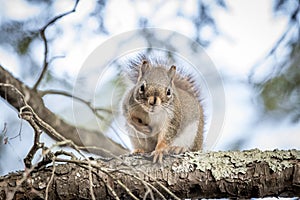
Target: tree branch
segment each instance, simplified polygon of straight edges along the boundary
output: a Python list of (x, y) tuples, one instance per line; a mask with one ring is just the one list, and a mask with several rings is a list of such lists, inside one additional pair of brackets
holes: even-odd
[(48, 42), (46, 37), (45, 32), (48, 27), (53, 24), (58, 20), (64, 17), (65, 16), (70, 14), (76, 11), (77, 6), (79, 2), (79, 0), (76, 0), (74, 5), (73, 9), (65, 13), (59, 15), (55, 17), (50, 21), (40, 30), (40, 34), (42, 38), (44, 45), (44, 57), (42, 70), (37, 81), (33, 87), (33, 90), (37, 90), (37, 88), (42, 80), (47, 70), (49, 65), (48, 56)]
[[(32, 172), (28, 180), (23, 182), (15, 195), (24, 196), (31, 200), (38, 196), (32, 192), (37, 190), (44, 196), (47, 187), (49, 199), (91, 198), (89, 191), (90, 185), (85, 182), (89, 179), (89, 167), (88, 163), (90, 163), (92, 173), (93, 189), (96, 199), (104, 199), (113, 198), (117, 199), (132, 198), (136, 197), (140, 199), (153, 197), (162, 199), (187, 198), (246, 198), (276, 196), (277, 197), (293, 197), (300, 196), (300, 150), (279, 151), (279, 150), (262, 152), (256, 149), (247, 151), (218, 152), (203, 153), (197, 152), (189, 152), (182, 155), (165, 157), (164, 161), (162, 165), (157, 164), (153, 165), (151, 160), (147, 155), (133, 156), (124, 156), (113, 159), (107, 162), (101, 161), (95, 161), (91, 162), (76, 160), (69, 160), (56, 158), (55, 163), (62, 162), (70, 162), (67, 164), (56, 165), (54, 170), (52, 166)], [(5, 199), (7, 192), (14, 189), (18, 180), (22, 179), (22, 172), (19, 172), (0, 178), (0, 199)], [(171, 195), (167, 192), (166, 188), (171, 191)], [(47, 185), (51, 177), (52, 181)]]
[(92, 111), (94, 115), (104, 123), (105, 123), (110, 126), (110, 128), (114, 131), (115, 135), (116, 136), (117, 136), (122, 145), (123, 146), (128, 149), (130, 148), (123, 142), (123, 141), (118, 131), (105, 120), (104, 116), (98, 113), (101, 112), (105, 112), (109, 114), (113, 114), (113, 110), (111, 110), (103, 108), (98, 107), (94, 107), (91, 102), (81, 98), (68, 93), (64, 91), (56, 90), (45, 90), (43, 91), (38, 91), (41, 96), (44, 96), (50, 94), (60, 95), (72, 98), (73, 99), (83, 103), (84, 104)]
[[(42, 97), (40, 96), (38, 92), (28, 87), (23, 83), (15, 78), (0, 65), (0, 83), (4, 83), (13, 85), (17, 90), (21, 92), (24, 98), (16, 93), (16, 91), (12, 88), (4, 87), (0, 87), (0, 96), (4, 99), (13, 107), (20, 113), (20, 109), (28, 104), (36, 113), (42, 120), (55, 130), (59, 134), (55, 134), (54, 132), (49, 129), (43, 129), (49, 136), (61, 142), (60, 133), (64, 138), (74, 141), (75, 144), (79, 146), (94, 146), (99, 148), (93, 148), (89, 149), (90, 152), (95, 153), (104, 157), (111, 156), (108, 152), (115, 155), (120, 155), (129, 152), (121, 146), (105, 136), (100, 132), (92, 131), (77, 127), (69, 124), (64, 121), (51, 111), (44, 105)], [(106, 151), (101, 151), (102, 148)]]

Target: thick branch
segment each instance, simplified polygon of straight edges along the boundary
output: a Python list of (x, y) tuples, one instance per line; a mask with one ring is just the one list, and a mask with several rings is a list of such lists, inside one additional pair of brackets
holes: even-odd
[[(121, 198), (129, 198), (129, 193), (126, 188), (130, 190), (131, 195), (142, 199), (147, 193), (149, 199), (152, 194), (155, 198), (175, 199), (171, 194), (183, 198), (245, 198), (274, 196), (291, 197), (300, 196), (300, 151), (293, 150), (287, 151), (270, 151), (262, 152), (258, 150), (250, 150), (252, 151), (236, 152), (186, 153), (185, 155), (165, 158), (163, 166), (152, 164), (152, 160), (141, 156), (125, 156), (118, 159), (114, 159), (108, 162), (99, 161), (92, 164), (94, 194), (97, 199), (101, 199), (116, 198), (116, 195)], [(16, 196), (20, 195), (24, 195), (30, 199), (39, 196), (45, 196), (45, 189), (51, 176), (52, 178), (51, 184), (48, 188), (50, 199), (90, 198), (88, 172), (88, 164), (84, 161), (71, 160), (69, 164), (57, 165), (54, 173), (52, 167), (42, 169), (31, 174), (30, 181), (24, 182), (21, 188), (17, 191)], [(0, 199), (4, 199), (9, 191), (13, 190), (17, 181), (22, 178), (22, 172), (18, 172), (0, 179)]]
[[(13, 85), (17, 90), (21, 91), (24, 96), (26, 101), (33, 109), (40, 118), (47, 123), (54, 129), (64, 137), (73, 141), (79, 146), (94, 146), (105, 149), (113, 154), (118, 155), (123, 154), (128, 152), (118, 144), (108, 138), (100, 132), (91, 131), (76, 127), (69, 124), (64, 121), (55, 114), (48, 109), (44, 104), (41, 96), (36, 91), (31, 89), (15, 78), (0, 65), (0, 83), (7, 83)], [(26, 104), (23, 99), (16, 95), (16, 92), (6, 87), (0, 87), (0, 96), (4, 99), (13, 107), (19, 112), (21, 108), (25, 106)], [(98, 154), (102, 156), (111, 156), (108, 154), (100, 150), (92, 149), (91, 152)], [(61, 140), (58, 138), (48, 130), (44, 130), (47, 134), (57, 140)]]

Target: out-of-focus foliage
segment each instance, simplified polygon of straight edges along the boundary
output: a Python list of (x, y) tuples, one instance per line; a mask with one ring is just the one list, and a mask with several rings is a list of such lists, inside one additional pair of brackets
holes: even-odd
[[(214, 19), (213, 12), (216, 8), (226, 9), (226, 5), (224, 0), (217, 0), (209, 1), (205, 0), (189, 1), (182, 1), (178, 0), (170, 1), (150, 1), (144, 0), (140, 1), (114, 1), (98, 0), (88, 1), (80, 0), (76, 12), (61, 18), (46, 29), (45, 34), (48, 46), (48, 57), (49, 67), (38, 88), (42, 90), (53, 89), (65, 91), (71, 93), (73, 81), (76, 77), (72, 77), (68, 74), (58, 74), (55, 70), (71, 66), (57, 65), (54, 58), (61, 57), (58, 59), (68, 59), (68, 51), (70, 52), (79, 46), (85, 47), (84, 39), (88, 38), (93, 39), (100, 36), (103, 40), (123, 31), (121, 28), (114, 29), (112, 24), (123, 24), (116, 16), (120, 16), (120, 9), (127, 20), (126, 14), (135, 16), (126, 21), (126, 31), (132, 29), (150, 27), (155, 27), (168, 28), (164, 26), (182, 19), (179, 24), (185, 24), (189, 31), (181, 30), (186, 34), (188, 33), (190, 37), (204, 46), (208, 46), (219, 33)], [(53, 18), (71, 10), (75, 4), (75, 0), (62, 0), (58, 1), (40, 0), (21, 0), (17, 3), (13, 3), (9, 1), (0, 0), (0, 50), (4, 50), (13, 59), (18, 60), (17, 63), (21, 63), (20, 72), (21, 80), (30, 86), (34, 84), (42, 69), (45, 47), (40, 32)], [(110, 114), (105, 112), (102, 117), (106, 119), (106, 123), (102, 125), (103, 130), (107, 128), (112, 118), (108, 116)], [(115, 85), (118, 80), (118, 75), (115, 80), (110, 80), (111, 85), (106, 87), (106, 91)], [(61, 45), (58, 41), (62, 41), (73, 45), (57, 48), (56, 47)], [(47, 97), (49, 105), (51, 109), (51, 97)], [(105, 91), (101, 91), (101, 93), (95, 95), (104, 96)], [(72, 105), (65, 104), (65, 109)], [(183, 28), (177, 25), (178, 31)], [(18, 9), (18, 14), (12, 11)], [(72, 65), (75, 63), (66, 63), (66, 65)], [(127, 5), (125, 9), (121, 6)], [(57, 105), (53, 106), (59, 110)], [(62, 113), (67, 113), (64, 109)], [(74, 35), (68, 35), (69, 32)], [(149, 34), (145, 31), (146, 36)], [(19, 13), (27, 13), (23, 15)], [(100, 98), (104, 102), (104, 98)], [(105, 107), (106, 105), (99, 104)]]
[[(264, 116), (270, 117), (272, 119), (282, 120), (286, 118), (291, 119), (291, 121), (297, 123), (300, 119), (300, 0), (276, 0), (274, 3), (274, 14), (277, 15), (283, 14), (289, 16), (289, 22), (286, 31), (274, 46), (266, 57), (264, 61), (254, 68), (254, 73), (250, 75), (250, 79), (258, 93), (258, 98), (263, 108), (262, 109)], [(267, 65), (271, 65), (269, 72), (265, 73), (263, 78), (259, 80), (255, 80), (255, 73), (257, 72)], [(273, 60), (272, 63), (268, 61)]]
[[(56, 1), (42, 0), (22, 0), (17, 3), (11, 3), (0, 0), (0, 4), (10, 6), (0, 8), (0, 46), (4, 49), (10, 50), (23, 66), (20, 70), (22, 78), (30, 78), (38, 76), (42, 65), (41, 57), (43, 56), (42, 40), (39, 33), (42, 27), (46, 25), (53, 18), (71, 9), (75, 1), (69, 0)], [(185, 4), (194, 5), (191, 7), (197, 7), (193, 12), (189, 12), (182, 7), (184, 6), (178, 6), (170, 9), (175, 17), (178, 16), (194, 25), (194, 31), (191, 35), (195, 40), (203, 45), (208, 45), (218, 33), (218, 32), (212, 12), (215, 8), (226, 8), (225, 0), (216, 0), (212, 1), (200, 0), (185, 2), (175, 1), (171, 3), (178, 5)], [(80, 41), (80, 37), (91, 37), (86, 35), (88, 22), (96, 22), (94, 25), (94, 30), (90, 30), (90, 32), (106, 36), (115, 34), (107, 24), (107, 21), (112, 19), (107, 19), (107, 12), (112, 13), (116, 11), (107, 9), (107, 0), (95, 0), (88, 14), (84, 14), (80, 20), (74, 21), (69, 24), (72, 29), (78, 36), (77, 41)], [(157, 13), (146, 15), (137, 5), (141, 1), (129, 1), (137, 17), (134, 22), (128, 24), (135, 24), (135, 28), (142, 28), (148, 26), (160, 26), (152, 20), (154, 15), (160, 14), (160, 9), (168, 3), (164, 1), (152, 3), (145, 1), (146, 7), (149, 3), (154, 6)], [(64, 27), (59, 25), (59, 23), (55, 23), (46, 31), (46, 35), (49, 45), (49, 58), (65, 55), (63, 51), (58, 55), (52, 51), (55, 40), (63, 35), (65, 31)], [(11, 10), (19, 10), (23, 13), (22, 17), (12, 15)], [(53, 79), (48, 79), (48, 81), (62, 82), (63, 78), (54, 76)], [(79, 2), (78, 10), (84, 10), (83, 0)], [(37, 48), (40, 48), (40, 55), (36, 55)], [(48, 74), (52, 69), (50, 66)], [(46, 79), (42, 81), (47, 83)], [(113, 14), (108, 16), (115, 16)], [(63, 82), (61, 85), (65, 85)]]

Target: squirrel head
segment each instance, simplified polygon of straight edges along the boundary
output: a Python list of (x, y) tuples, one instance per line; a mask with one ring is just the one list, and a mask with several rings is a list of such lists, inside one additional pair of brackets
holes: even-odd
[(152, 66), (148, 61), (144, 60), (141, 65), (139, 71), (138, 78), (134, 92), (134, 97), (135, 101), (141, 105), (148, 112), (158, 112), (164, 108), (169, 108), (169, 106), (173, 101), (174, 96), (176, 93), (173, 81), (176, 73), (176, 66), (171, 66), (169, 70), (162, 66)]

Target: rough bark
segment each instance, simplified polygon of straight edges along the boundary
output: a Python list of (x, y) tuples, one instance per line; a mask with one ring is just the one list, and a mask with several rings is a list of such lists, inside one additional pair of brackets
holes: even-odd
[[(111, 140), (101, 133), (99, 132), (88, 130), (74, 126), (69, 124), (64, 121), (54, 113), (49, 110), (44, 104), (43, 100), (38, 91), (32, 89), (27, 86), (19, 80), (13, 76), (0, 65), (0, 83), (4, 83), (12, 85), (23, 94), (27, 102), (33, 109), (41, 119), (47, 123), (59, 133), (66, 138), (72, 140), (76, 144), (80, 146), (94, 146), (105, 149), (115, 155), (119, 155), (129, 152), (118, 144)], [(17, 96), (15, 91), (10, 89), (6, 87), (0, 87), (0, 96), (19, 112), (20, 108), (24, 107), (25, 103), (21, 98)], [(105, 157), (110, 155), (103, 151), (99, 150), (91, 149), (90, 151)], [(44, 130), (49, 136), (55, 138), (53, 139), (60, 140), (57, 138), (47, 130)]]
[[(93, 167), (93, 188), (96, 199), (103, 199), (116, 198), (113, 192), (122, 199), (133, 199), (117, 180), (121, 181), (127, 188), (134, 195), (138, 198), (143, 198), (151, 189), (155, 199), (163, 199), (153, 187), (154, 187), (167, 199), (174, 199), (170, 191), (179, 198), (244, 198), (273, 196), (278, 197), (300, 197), (300, 151), (296, 150), (280, 151), (279, 150), (262, 152), (256, 149), (254, 150), (240, 152), (236, 151), (232, 152), (209, 152), (211, 153), (190, 152), (183, 155), (177, 156), (166, 157), (162, 165), (150, 163), (152, 159), (146, 156), (124, 156), (106, 161), (92, 161)], [(25, 199), (44, 198), (47, 185), (50, 181), (48, 194), (49, 199), (91, 199), (89, 176), (87, 164), (69, 164), (57, 165), (54, 173), (53, 180), (49, 181), (53, 170), (52, 166), (32, 172), (25, 182), (18, 188), (15, 194), (15, 199)], [(14, 189), (23, 176), (23, 172), (19, 172), (0, 178), (0, 199), (5, 199), (8, 193)], [(147, 198), (151, 198), (149, 192)], [(169, 191), (163, 188), (164, 185)], [(147, 185), (144, 181), (151, 185)]]

